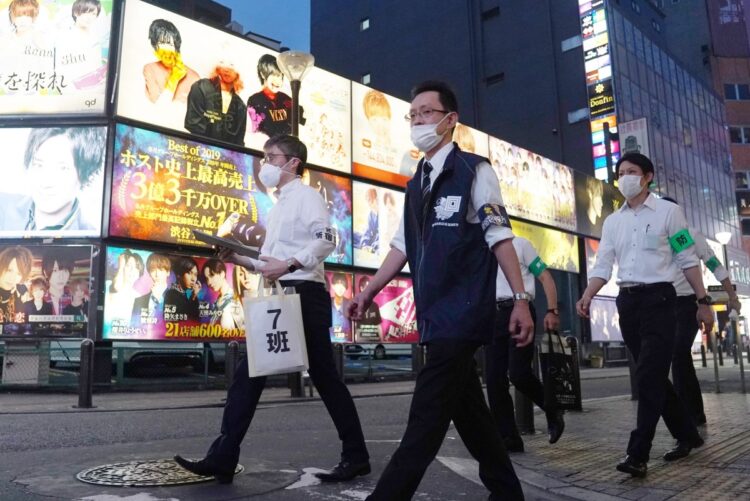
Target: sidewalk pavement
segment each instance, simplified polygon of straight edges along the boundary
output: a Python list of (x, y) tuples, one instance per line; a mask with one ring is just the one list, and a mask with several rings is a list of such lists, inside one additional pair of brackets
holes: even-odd
[[(95, 392), (91, 400), (95, 408), (84, 410), (76, 408), (78, 400), (77, 394), (65, 393), (23, 393), (20, 388), (12, 392), (0, 393), (0, 414), (31, 414), (73, 412), (105, 412), (135, 410), (149, 410), (206, 407), (220, 407), (224, 405), (226, 390), (173, 391), (167, 392)], [(414, 380), (399, 380), (401, 381), (349, 384), (348, 388), (354, 398), (360, 398), (387, 395), (412, 394), (414, 387)], [(291, 398), (289, 388), (269, 387), (262, 392), (261, 404), (273, 404), (300, 401), (305, 399)], [(602, 379), (628, 376), (628, 367), (617, 367), (600, 369), (585, 369), (581, 371), (581, 379)], [(309, 400), (309, 388), (305, 387), (307, 397)], [(314, 399), (319, 397), (314, 391)]]
[[(615, 470), (615, 465), (624, 455), (630, 431), (635, 424), (637, 403), (624, 396), (584, 400), (584, 412), (567, 412), (565, 433), (556, 445), (548, 445), (545, 433), (524, 436), (526, 452), (510, 456), (523, 483), (546, 491), (552, 498), (588, 500), (645, 500), (678, 499), (683, 500), (746, 499), (750, 490), (750, 396), (734, 393), (704, 393), (704, 401), (708, 424), (700, 429), (707, 443), (682, 460), (671, 463), (665, 462), (660, 456), (675, 444), (662, 423), (658, 427), (652, 450), (648, 476), (644, 479), (636, 479)], [(143, 393), (115, 393), (95, 394), (93, 400), (96, 409), (82, 410), (71, 407), (78, 401), (75, 395), (51, 395), (14, 393), (0, 395), (0, 414), (21, 414), (75, 412), (102, 412), (151, 409), (173, 409), (204, 406), (221, 406), (225, 391), (202, 391), (197, 392)], [(412, 393), (414, 381), (399, 381), (348, 385), (355, 398)], [(282, 388), (268, 388), (263, 395), (261, 404), (298, 401), (289, 397), (289, 390)], [(627, 368), (582, 370), (582, 379), (627, 376)], [(544, 429), (543, 416), (537, 412), (537, 428)]]

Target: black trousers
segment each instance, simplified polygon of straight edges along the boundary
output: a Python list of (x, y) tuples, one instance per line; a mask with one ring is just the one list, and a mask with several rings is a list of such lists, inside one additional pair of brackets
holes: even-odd
[(515, 500), (524, 499), (522, 489), (501, 439), (495, 428), (485, 400), (477, 373), (474, 357), (478, 344), (445, 339), (428, 343), (426, 363), (417, 378), (406, 430), (400, 444), (382, 474), (373, 493), (368, 500), (399, 501), (411, 499), (428, 467), (438, 452), (452, 420), (467, 449), (479, 463), (480, 478), (491, 493), (492, 499)]
[(701, 390), (695, 370), (692, 354), (692, 346), (699, 328), (696, 316), (698, 308), (695, 295), (677, 297), (676, 307), (677, 321), (676, 335), (672, 360), (672, 377), (675, 390), (684, 403), (695, 422), (705, 422), (705, 416)]
[[(300, 299), (309, 361), (308, 372), (334, 423), (343, 446), (341, 460), (353, 462), (366, 462), (369, 458), (357, 410), (346, 386), (339, 378), (334, 362), (329, 330), (331, 323), (331, 304), (329, 295), (322, 283), (310, 282), (297, 282), (292, 284), (300, 295)], [(237, 367), (229, 390), (223, 416), (220, 436), (211, 445), (206, 457), (207, 462), (222, 470), (232, 470), (238, 462), (241, 444), (250, 425), (266, 381), (266, 377), (249, 378), (247, 360), (244, 356)], [(282, 287), (291, 284), (282, 281)]]
[[(543, 385), (533, 372), (532, 368), (535, 346), (535, 342), (523, 347), (517, 348), (515, 339), (511, 338), (508, 328), (513, 304), (499, 306), (496, 321), (493, 342), (485, 348), (485, 361), (488, 401), (497, 428), (503, 438), (517, 437), (519, 434), (514, 416), (514, 405), (509, 390), (511, 382), (522, 393), (528, 397), (548, 415), (556, 413), (556, 409), (545, 408)], [(536, 313), (532, 302), (530, 306), (532, 318), (536, 320)]]
[(672, 284), (664, 284), (634, 293), (621, 291), (617, 298), (616, 303), (620, 317), (619, 322), (623, 338), (636, 361), (635, 376), (639, 396), (636, 427), (631, 433), (627, 454), (639, 461), (648, 461), (653, 438), (659, 418), (663, 416), (666, 425), (672, 435), (679, 440), (692, 440), (700, 436), (683, 403), (677, 395), (668, 377), (673, 353), (676, 327), (676, 294)]

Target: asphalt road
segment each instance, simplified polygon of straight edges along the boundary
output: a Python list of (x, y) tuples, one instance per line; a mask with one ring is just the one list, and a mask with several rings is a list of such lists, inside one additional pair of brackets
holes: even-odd
[[(89, 486), (73, 479), (77, 472), (92, 466), (136, 459), (170, 458), (175, 453), (200, 458), (220, 428), (221, 408), (203, 408), (172, 410), (0, 415), (0, 497), (3, 501), (55, 499), (71, 499), (149, 501), (165, 499), (247, 499), (254, 493), (253, 499), (306, 500), (362, 500), (372, 488), (403, 433), (410, 396), (386, 396), (356, 399), (372, 459), (373, 473), (343, 485), (323, 485), (314, 480), (312, 473), (332, 466), (338, 462), (339, 442), (327, 412), (319, 401), (260, 406), (245, 442), (241, 462), (257, 469), (257, 475), (240, 475), (232, 486), (223, 487), (213, 483), (158, 489), (120, 488)], [(477, 482), (476, 467), (455, 431), (451, 428), (435, 463), (430, 467), (414, 499), (445, 500), (486, 499), (486, 490)], [(626, 376), (584, 380), (582, 384), (584, 400), (630, 394), (629, 382)], [(721, 371), (723, 391), (729, 391), (739, 386), (736, 368)], [(705, 392), (713, 389), (713, 371), (710, 367), (698, 371)], [(544, 492), (527, 487), (527, 499), (555, 499)], [(536, 429), (544, 429), (543, 417), (536, 414)], [(264, 477), (266, 493), (259, 492)], [(571, 412), (567, 419), (577, 419)]]

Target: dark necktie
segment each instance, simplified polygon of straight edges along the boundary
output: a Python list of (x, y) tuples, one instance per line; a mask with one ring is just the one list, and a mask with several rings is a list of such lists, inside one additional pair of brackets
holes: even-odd
[(427, 214), (430, 197), (431, 187), (430, 178), (430, 174), (433, 168), (429, 162), (425, 161), (422, 167), (423, 172), (422, 179), (422, 219), (426, 218)]

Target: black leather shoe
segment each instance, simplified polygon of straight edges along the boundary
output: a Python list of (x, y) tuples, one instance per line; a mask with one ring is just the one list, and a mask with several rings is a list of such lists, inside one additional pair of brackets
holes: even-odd
[(642, 478), (646, 477), (647, 473), (647, 463), (645, 462), (638, 461), (634, 459), (628, 455), (625, 459), (616, 466), (617, 470), (622, 472), (627, 473), (634, 477)]
[(505, 447), (508, 452), (520, 453), (524, 452), (524, 444), (522, 438), (519, 436), (510, 436), (512, 437), (503, 438), (503, 440)]
[(351, 480), (358, 476), (366, 475), (371, 472), (370, 462), (356, 463), (351, 463), (347, 461), (342, 461), (329, 472), (325, 473), (316, 473), (315, 476), (323, 482), (339, 482)]
[(563, 411), (557, 411), (554, 415), (548, 418), (548, 427), (549, 443), (554, 444), (558, 441), (563, 433), (565, 426), (565, 422), (563, 416)]
[(177, 454), (174, 458), (175, 462), (183, 468), (199, 476), (214, 476), (217, 481), (222, 484), (228, 484), (233, 482), (234, 470), (230, 472), (221, 471), (207, 464), (205, 459), (199, 461), (189, 460), (184, 458)]
[(665, 453), (663, 457), (665, 461), (673, 461), (687, 457), (692, 449), (702, 446), (704, 442), (702, 438), (699, 437), (691, 441), (677, 441), (676, 447)]

